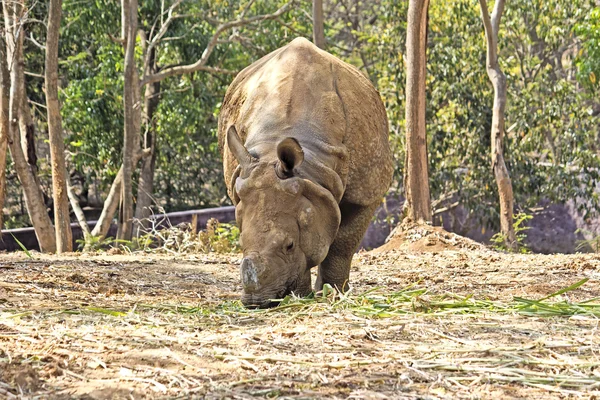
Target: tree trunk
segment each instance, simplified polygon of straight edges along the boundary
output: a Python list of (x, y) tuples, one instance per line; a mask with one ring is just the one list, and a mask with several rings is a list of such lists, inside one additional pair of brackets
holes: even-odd
[(9, 100), (10, 80), (7, 63), (7, 52), (4, 35), (0, 35), (0, 40), (0, 241), (4, 218), (3, 209), (5, 200), (6, 190), (6, 165), (9, 122)]
[[(107, 197), (104, 202), (104, 206), (100, 216), (94, 228), (91, 232), (91, 235), (103, 239), (106, 237), (114, 216), (119, 206), (120, 195), (122, 191), (123, 171), (123, 166), (121, 166), (114, 180)], [(134, 165), (141, 159), (149, 156), (148, 152), (138, 151), (134, 155)]]
[(406, 157), (404, 179), (407, 217), (409, 221), (420, 223), (432, 221), (431, 203), (428, 176), (428, 164), (425, 114), (426, 110), (426, 96), (425, 91), (426, 65), (427, 19), (429, 0), (410, 0), (409, 4), (407, 30), (407, 71), (406, 94)]
[[(278, 18), (291, 7), (292, 1), (288, 2), (272, 14), (258, 15), (248, 18), (242, 18), (219, 25), (204, 50), (200, 59), (192, 65), (178, 65), (150, 74), (146, 70), (140, 82), (138, 78), (134, 62), (135, 34), (137, 27), (137, 0), (122, 0), (122, 36), (124, 40), (125, 54), (125, 67), (124, 110), (125, 118), (123, 163), (105, 203), (104, 208), (97, 225), (92, 231), (91, 235), (104, 237), (109, 228), (116, 207), (115, 202), (118, 198), (114, 191), (122, 191), (117, 238), (130, 240), (132, 236), (133, 196), (131, 177), (136, 164), (140, 158), (151, 156), (152, 160), (144, 161), (145, 168), (142, 172), (143, 183), (138, 188), (138, 198), (141, 194), (142, 207), (138, 206), (139, 213), (149, 208), (143, 206), (145, 201), (144, 196), (152, 193), (154, 164), (156, 155), (152, 147), (139, 151), (139, 140), (135, 140), (139, 132), (141, 116), (140, 100), (141, 88), (145, 85), (150, 85), (171, 76), (192, 73), (198, 71), (207, 71), (215, 73), (235, 74), (236, 72), (208, 66), (206, 64), (220, 37), (227, 30), (257, 22)], [(154, 42), (151, 47), (158, 43), (172, 19), (168, 18), (164, 25), (160, 29), (163, 33), (153, 38)], [(146, 143), (154, 143), (156, 139), (152, 131), (152, 137), (147, 137)]]
[(106, 237), (114, 216), (119, 206), (119, 200), (122, 192), (123, 170), (123, 166), (121, 166), (104, 203), (104, 206), (100, 216), (96, 224), (91, 233), (91, 235), (103, 239)]
[(134, 166), (134, 153), (135, 139), (138, 133), (136, 130), (135, 101), (138, 96), (134, 93), (139, 90), (139, 83), (137, 78), (135, 60), (135, 45), (137, 30), (137, 0), (122, 0), (122, 17), (124, 46), (125, 50), (124, 73), (124, 136), (123, 159), (123, 178), (117, 238), (121, 240), (131, 241), (132, 236), (133, 210), (133, 201), (132, 178)]
[(70, 203), (78, 222), (83, 234), (84, 240), (84, 244), (88, 245), (91, 234), (88, 224), (83, 211), (80, 206), (79, 201), (72, 187), (67, 180), (67, 192)]
[(503, 142), (505, 123), (505, 110), (507, 98), (506, 87), (506, 77), (499, 66), (498, 57), (498, 36), (500, 22), (504, 7), (504, 0), (496, 0), (493, 12), (490, 18), (486, 0), (479, 0), (486, 38), (487, 49), (486, 60), (486, 66), (487, 72), (494, 89), (493, 111), (491, 133), (491, 149), (492, 165), (499, 194), (501, 231), (505, 239), (505, 245), (510, 249), (515, 250), (518, 245), (513, 225), (513, 201), (514, 203), (512, 184), (503, 156)]
[(42, 252), (56, 252), (56, 246), (53, 226), (46, 210), (41, 191), (34, 178), (21, 147), (18, 122), (19, 109), (22, 104), (23, 94), (23, 75), (19, 73), (18, 60), (22, 60), (23, 44), (23, 31), (20, 25), (24, 7), (19, 3), (15, 2), (11, 3), (4, 2), (4, 8), (6, 39), (15, 41), (6, 47), (10, 70), (9, 124), (8, 135), (8, 144), (18, 177), (23, 189), (26, 206)]
[(47, 106), (49, 139), (50, 143), (52, 178), (55, 228), (57, 253), (73, 251), (70, 220), (65, 153), (60, 106), (58, 96), (58, 51), (60, 22), (62, 14), (62, 0), (50, 0), (49, 9), (46, 47), (45, 76), (46, 102)]
[[(25, 66), (24, 55), (22, 51), (15, 54), (15, 65), (14, 63), (15, 72), (18, 76), (18, 80), (21, 85), (19, 89), (20, 93), (21, 104), (18, 109), (18, 115), (21, 145), (27, 162), (32, 173), (36, 183), (40, 188), (44, 197), (45, 197), (38, 175), (39, 170), (37, 163), (38, 159), (35, 144), (36, 133), (35, 124), (32, 117), (26, 89)], [(22, 35), (25, 35), (24, 28), (21, 23), (19, 31)]]
[[(160, 82), (156, 82), (146, 85), (144, 99), (145, 104), (143, 121), (146, 126), (143, 148), (151, 154), (143, 159), (138, 184), (137, 198), (135, 216), (136, 223), (134, 233), (137, 238), (148, 225), (147, 218), (151, 215), (150, 210), (153, 200), (153, 186), (156, 158), (156, 123), (154, 115), (159, 103)], [(146, 75), (156, 73), (155, 52), (154, 48), (150, 50), (149, 59), (149, 67)]]
[(324, 33), (324, 27), (323, 4), (323, 0), (313, 0), (313, 41), (315, 45), (322, 49), (326, 49), (326, 45)]
[(37, 184), (41, 187), (38, 175), (39, 170), (37, 163), (38, 159), (35, 144), (35, 124), (31, 115), (31, 110), (28, 101), (25, 82), (24, 67), (24, 61), (17, 62), (18, 69), (18, 73), (20, 76), (19, 81), (22, 82), (22, 87), (21, 91), (22, 95), (21, 100), (21, 105), (19, 108), (19, 124), (21, 145), (25, 156)]
[(24, 60), (23, 51), (15, 51), (18, 42), (25, 35), (24, 30), (23, 21), (25, 9), (24, 0), (11, 2), (4, 2), (3, 12), (4, 12), (6, 43), (7, 66), (11, 74), (17, 74), (17, 80), (21, 86), (16, 90), (20, 93), (19, 97), (21, 102), (17, 108), (18, 112), (19, 132), (14, 133), (19, 135), (19, 140), (24, 154), (36, 184), (41, 188), (38, 176), (37, 157), (35, 146), (35, 129), (26, 95), (24, 68)]

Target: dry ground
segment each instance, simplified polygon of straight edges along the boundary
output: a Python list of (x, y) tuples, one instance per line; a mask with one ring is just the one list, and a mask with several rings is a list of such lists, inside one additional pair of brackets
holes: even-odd
[[(434, 251), (420, 252), (413, 248), (359, 253), (354, 260), (351, 277), (354, 289), (347, 298), (331, 294), (311, 300), (291, 300), (269, 311), (246, 311), (237, 303), (239, 255), (83, 255), (57, 256), (14, 254), (0, 254), (0, 398), (22, 397), (59, 399), (176, 398), (239, 399), (262, 398), (392, 399), (519, 398), (600, 398), (600, 308), (577, 303), (600, 296), (600, 255), (507, 255), (476, 247), (431, 246)], [(537, 304), (519, 298), (540, 299), (585, 278), (590, 278), (583, 286)]]

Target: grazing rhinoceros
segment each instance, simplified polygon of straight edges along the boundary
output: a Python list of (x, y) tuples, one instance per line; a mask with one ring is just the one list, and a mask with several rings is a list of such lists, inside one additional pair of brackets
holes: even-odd
[(311, 292), (311, 267), (319, 266), (315, 289), (320, 290), (326, 282), (340, 290), (347, 290), (351, 261), (378, 205), (391, 183), (393, 168), (389, 144), (386, 112), (378, 93), (367, 78), (355, 68), (322, 50), (303, 38), (298, 38), (254, 63), (240, 72), (228, 89), (223, 102), (219, 119), (219, 143), (224, 162), (224, 173), (229, 195), (236, 206), (236, 217), (241, 233), (240, 241), (244, 256), (241, 266), (243, 290), (242, 302), (246, 305), (269, 306), (271, 301), (291, 293), (302, 296)]

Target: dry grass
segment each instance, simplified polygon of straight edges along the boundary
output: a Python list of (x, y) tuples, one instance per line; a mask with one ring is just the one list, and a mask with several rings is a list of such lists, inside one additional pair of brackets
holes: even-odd
[(600, 393), (600, 300), (600, 257), (596, 255), (505, 255), (482, 249), (420, 253), (401, 251), (358, 254), (352, 267), (353, 292), (343, 296), (329, 290), (310, 299), (286, 298), (279, 307), (268, 310), (245, 310), (237, 300), (239, 255), (113, 255), (51, 257), (35, 254), (31, 261), (23, 255), (3, 255), (0, 264), (0, 397), (14, 398), (22, 394), (35, 398), (305, 398), (395, 399), (400, 398), (529, 398), (598, 397)]

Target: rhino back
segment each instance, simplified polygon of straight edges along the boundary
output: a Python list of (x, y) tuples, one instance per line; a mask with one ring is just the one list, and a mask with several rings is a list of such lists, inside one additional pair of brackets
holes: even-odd
[(274, 158), (276, 145), (283, 138), (290, 136), (297, 138), (306, 153), (302, 173), (310, 179), (326, 186), (320, 179), (317, 164), (331, 168), (340, 178), (345, 189), (342, 200), (356, 204), (369, 204), (381, 197), (389, 187), (392, 171), (391, 153), (389, 148), (387, 120), (385, 110), (377, 92), (367, 78), (355, 68), (321, 50), (305, 39), (300, 38), (264, 57), (243, 70), (229, 87), (222, 106), (219, 121), (219, 143), (224, 160), (226, 182), (230, 185), (232, 175), (237, 163), (224, 144), (226, 128), (234, 123), (249, 151), (262, 159)]

